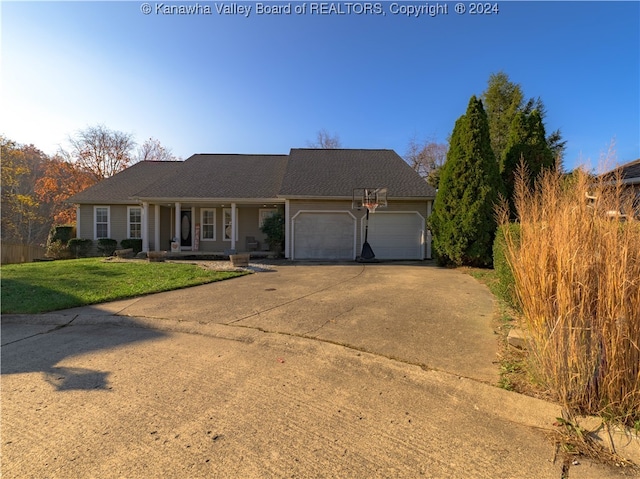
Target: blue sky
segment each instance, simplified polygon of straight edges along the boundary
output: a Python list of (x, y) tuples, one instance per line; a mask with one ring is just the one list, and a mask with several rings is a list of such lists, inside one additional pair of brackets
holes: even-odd
[[(141, 13), (142, 2), (121, 1), (107, 2), (0, 2), (2, 70), (0, 133), (21, 143), (31, 143), (51, 154), (75, 131), (96, 124), (133, 134), (139, 143), (153, 136), (183, 158), (201, 152), (286, 153), (292, 147), (305, 147), (321, 128), (339, 136), (345, 148), (392, 148), (403, 156), (412, 137), (445, 142), (457, 118), (464, 113), (470, 96), (482, 94), (490, 74), (502, 70), (523, 87), (526, 97), (542, 97), (548, 112), (546, 123), (548, 131), (560, 128), (568, 143), (565, 160), (567, 169), (588, 162), (593, 167), (615, 138), (618, 163), (640, 158), (640, 2), (496, 2), (500, 13), (488, 15), (455, 14), (455, 2), (438, 2), (449, 10), (447, 15), (411, 17), (392, 13), (391, 1), (380, 2), (381, 15), (302, 14), (256, 15), (257, 2), (149, 1), (152, 13)], [(163, 15), (156, 9), (161, 5), (210, 6), (211, 15)], [(250, 16), (217, 14), (216, 5), (223, 3), (253, 7)], [(283, 2), (294, 7), (318, 2)], [(394, 2), (400, 5), (423, 5), (427, 2)]]

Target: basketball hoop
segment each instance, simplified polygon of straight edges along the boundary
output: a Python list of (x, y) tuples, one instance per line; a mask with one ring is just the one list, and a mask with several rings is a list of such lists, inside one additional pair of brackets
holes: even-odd
[(374, 202), (372, 203), (363, 203), (363, 206), (367, 208), (367, 210), (371, 213), (375, 213), (376, 208), (380, 205), (379, 204)]
[(352, 203), (352, 209), (361, 210), (363, 206), (367, 209), (366, 214), (363, 219), (364, 229), (364, 238), (361, 255), (357, 259), (358, 261), (375, 262), (375, 254), (368, 241), (369, 219), (369, 214), (375, 212), (378, 207), (383, 208), (387, 206), (387, 188), (356, 188), (353, 190)]
[(378, 207), (383, 208), (387, 206), (387, 188), (355, 188), (353, 191), (352, 204), (352, 208), (359, 210), (364, 207), (370, 212), (373, 213)]

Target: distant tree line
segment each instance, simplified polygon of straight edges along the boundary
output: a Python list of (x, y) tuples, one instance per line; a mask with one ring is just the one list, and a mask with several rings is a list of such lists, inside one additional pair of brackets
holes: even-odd
[(75, 208), (64, 202), (71, 196), (139, 161), (174, 161), (179, 160), (156, 139), (150, 138), (138, 146), (131, 134), (109, 129), (101, 124), (81, 130), (68, 138), (68, 148), (61, 148), (54, 156), (47, 155), (33, 145), (22, 145), (0, 135), (0, 157), (2, 162), (1, 191), (1, 240), (25, 244), (44, 244), (52, 225), (75, 223)]

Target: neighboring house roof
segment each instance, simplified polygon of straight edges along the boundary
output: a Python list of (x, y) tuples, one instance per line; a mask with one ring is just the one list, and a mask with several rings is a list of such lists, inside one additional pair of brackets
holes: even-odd
[(368, 188), (387, 187), (387, 197), (405, 198), (420, 197), (435, 197), (435, 189), (429, 185), (393, 150), (381, 149), (292, 149), (289, 156), (289, 161), (280, 192), (281, 197), (351, 197), (354, 188)]
[(639, 159), (620, 165), (609, 171), (599, 176), (607, 180), (613, 181), (619, 176), (623, 183), (632, 184), (640, 184), (640, 159)]
[(133, 195), (148, 185), (172, 175), (172, 174), (183, 163), (172, 161), (163, 162), (155, 161), (142, 161), (108, 178), (103, 180), (79, 193), (69, 198), (66, 202), (73, 203), (84, 203), (105, 204), (130, 203)]
[(623, 180), (636, 180), (628, 182), (640, 183), (640, 159), (637, 160), (624, 164), (619, 167), (621, 171), (621, 175)]
[(276, 198), (287, 163), (287, 155), (253, 155), (231, 154), (196, 154), (187, 159), (174, 174), (137, 191), (135, 196), (139, 198), (189, 198), (196, 199), (219, 198), (236, 199), (234, 198), (257, 199)]
[(187, 200), (236, 199), (317, 198), (351, 198), (354, 188), (366, 188), (387, 187), (389, 198), (435, 198), (435, 189), (426, 183), (407, 163), (392, 150), (336, 149), (292, 149), (288, 155), (206, 154), (195, 154), (183, 162), (140, 162), (70, 198), (70, 203), (128, 203), (133, 199), (144, 200)]

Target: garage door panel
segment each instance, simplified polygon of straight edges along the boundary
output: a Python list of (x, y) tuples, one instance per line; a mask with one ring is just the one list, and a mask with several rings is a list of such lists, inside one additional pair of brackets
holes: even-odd
[(374, 213), (369, 216), (369, 231), (368, 240), (377, 258), (382, 259), (423, 259), (424, 221), (421, 216), (415, 213)]
[(294, 219), (294, 259), (354, 259), (354, 234), (355, 218), (348, 213), (334, 212), (304, 212), (297, 215)]

